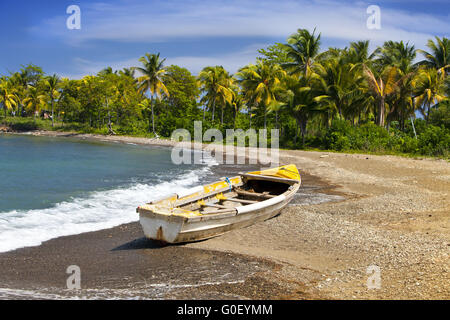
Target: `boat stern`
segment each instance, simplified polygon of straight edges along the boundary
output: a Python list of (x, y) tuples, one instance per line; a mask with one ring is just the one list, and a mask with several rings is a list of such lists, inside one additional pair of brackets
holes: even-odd
[[(201, 215), (197, 212), (182, 209), (177, 207), (177, 203), (180, 199), (180, 194), (173, 194), (169, 196), (156, 200), (142, 206), (139, 206), (136, 210), (140, 217), (140, 223), (143, 229), (145, 236), (150, 239), (166, 243), (179, 243), (179, 236), (185, 224), (190, 218)], [(191, 197), (200, 192), (197, 188), (193, 188), (183, 196), (186, 198)]]
[(137, 207), (137, 212), (139, 213), (140, 223), (143, 229), (145, 236), (150, 239), (166, 243), (174, 243), (178, 242), (177, 239), (180, 232), (186, 219), (185, 217), (166, 213), (151, 205)]

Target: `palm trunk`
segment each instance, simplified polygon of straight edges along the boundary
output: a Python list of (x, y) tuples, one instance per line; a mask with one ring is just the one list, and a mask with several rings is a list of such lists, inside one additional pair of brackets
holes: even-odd
[(110, 134), (114, 135), (116, 134), (113, 130), (112, 128), (111, 117), (109, 106), (108, 99), (106, 99), (106, 103), (108, 115), (108, 129)]
[(385, 114), (385, 96), (381, 97), (379, 107), (379, 115), (378, 113), (379, 119), (379, 125), (380, 127), (384, 127), (385, 121), (384, 122)]
[(54, 113), (53, 98), (51, 101), (52, 115), (52, 129), (54, 126)]
[(300, 126), (302, 137), (302, 142), (303, 148), (305, 145), (305, 139), (306, 133), (307, 119), (305, 115), (304, 117), (302, 117), (301, 121)]
[(215, 113), (215, 105), (216, 95), (214, 95), (213, 100), (212, 116), (212, 123), (214, 123)]
[(428, 124), (431, 107), (431, 104), (428, 104), (427, 109), (426, 115), (426, 119), (424, 120), (426, 120), (426, 124)]
[(297, 143), (298, 134), (299, 126), (299, 121), (296, 117), (295, 137), (294, 135), (294, 147)]
[(411, 123), (415, 137), (416, 141), (417, 139), (417, 134), (415, 129), (414, 122), (412, 116), (410, 117)]
[(263, 111), (264, 113), (264, 129), (266, 129), (266, 117), (267, 119), (266, 115), (267, 116), (266, 112), (266, 108), (265, 107)]
[(278, 129), (278, 111), (275, 112), (276, 118), (276, 129)]
[(329, 122), (330, 118), (329, 111), (327, 111), (325, 115), (325, 126), (328, 131), (329, 128)]
[(152, 120), (152, 127), (153, 133), (156, 137), (155, 127), (154, 110), (154, 99), (152, 94), (151, 100), (151, 104)]
[(223, 127), (223, 122), (224, 112), (224, 108), (222, 105), (221, 112), (221, 124)]

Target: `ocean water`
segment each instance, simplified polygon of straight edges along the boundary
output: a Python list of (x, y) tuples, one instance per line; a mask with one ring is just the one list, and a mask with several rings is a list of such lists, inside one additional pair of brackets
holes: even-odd
[(211, 179), (212, 168), (216, 163), (212, 160), (205, 161), (205, 165), (174, 165), (171, 160), (171, 149), (118, 143), (85, 141), (76, 139), (10, 135), (0, 135), (0, 253), (23, 247), (39, 245), (44, 241), (57, 237), (104, 229), (139, 220), (135, 210), (137, 206), (163, 195), (184, 190)]

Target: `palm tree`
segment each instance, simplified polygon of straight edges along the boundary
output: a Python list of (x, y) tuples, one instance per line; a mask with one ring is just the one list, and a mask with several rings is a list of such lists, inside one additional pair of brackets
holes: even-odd
[(378, 57), (377, 62), (382, 66), (389, 66), (387, 65), (395, 66), (400, 69), (404, 69), (409, 67), (412, 63), (416, 56), (416, 51), (414, 45), (411, 45), (402, 41), (398, 42), (392, 41), (386, 41), (383, 46), (377, 49), (376, 53)]
[(17, 105), (17, 97), (16, 95), (12, 93), (11, 85), (9, 81), (5, 78), (1, 78), (3, 79), (0, 79), (0, 101), (3, 105), (4, 113), (6, 119), (8, 109), (12, 109), (14, 108), (12, 107)]
[(370, 91), (374, 97), (378, 102), (378, 126), (384, 127), (385, 122), (386, 102), (386, 98), (396, 92), (398, 88), (398, 77), (399, 75), (397, 67), (393, 66), (389, 66), (384, 68), (377, 78), (374, 73), (366, 66), (364, 64), (364, 72), (366, 76), (369, 86)]
[(127, 76), (133, 78), (134, 78), (135, 74), (135, 69), (131, 68), (124, 68), (124, 69), (119, 71), (119, 74), (123, 76)]
[(21, 108), (23, 104), (23, 100), (24, 100), (26, 96), (26, 92), (28, 85), (27, 73), (26, 72), (22, 72), (22, 73), (17, 72), (13, 74), (12, 74), (8, 81), (10, 81), (13, 92), (16, 96), (17, 105), (17, 113), (20, 117), (21, 113)]
[[(201, 103), (206, 103), (212, 111), (212, 122), (214, 123), (215, 114), (215, 110), (217, 102), (222, 105), (222, 109), (226, 103), (231, 103), (233, 96), (233, 92), (231, 88), (233, 83), (232, 77), (229, 74), (222, 66), (210, 66), (205, 68), (198, 74), (198, 81), (200, 86), (200, 90), (205, 94), (201, 100)], [(206, 107), (203, 113), (203, 119), (205, 119), (205, 115)], [(222, 124), (223, 122), (223, 116), (222, 118)]]
[(98, 103), (99, 97), (98, 99), (99, 84), (98, 77), (90, 75), (87, 75), (81, 79), (79, 88), (78, 89), (83, 100), (84, 104), (84, 109), (89, 115), (89, 126), (92, 127), (93, 125), (93, 121), (92, 117), (95, 111), (95, 107)]
[(417, 51), (423, 54), (426, 59), (418, 63), (421, 65), (424, 65), (435, 69), (442, 73), (444, 72), (448, 74), (450, 66), (450, 39), (443, 37), (441, 40), (439, 37), (435, 37), (436, 43), (433, 40), (429, 39), (427, 43), (427, 47), (432, 51), (428, 52), (420, 49)]
[(105, 102), (104, 105), (106, 107), (108, 122), (107, 126), (110, 135), (116, 135), (112, 127), (111, 114), (111, 106), (124, 95), (120, 91), (120, 87), (119, 76), (115, 73), (108, 72), (100, 74), (100, 80), (99, 82), (102, 94)]
[(221, 95), (217, 95), (218, 102), (221, 108), (221, 124), (223, 127), (224, 121), (224, 110), (227, 105), (232, 105), (233, 100), (237, 91), (234, 77), (226, 71), (223, 75), (223, 80), (224, 86), (227, 90), (229, 94)]
[(98, 76), (104, 76), (113, 74), (117, 74), (118, 73), (117, 69), (115, 72), (112, 68), (113, 67), (107, 67), (105, 68), (98, 73)]
[[(146, 98), (142, 100), (138, 105), (141, 109), (142, 113), (143, 113), (144, 117), (149, 119), (151, 118), (147, 116), (152, 110), (152, 103), (150, 99)], [(151, 130), (151, 125), (149, 120), (149, 130)]]
[(233, 91), (233, 98), (231, 104), (234, 114), (234, 128), (236, 128), (236, 121), (238, 113), (243, 109), (244, 105), (244, 100), (242, 95), (240, 94), (238, 86), (234, 86)]
[(318, 54), (320, 49), (320, 43), (321, 34), (316, 36), (315, 33), (316, 29), (311, 33), (305, 29), (298, 29), (297, 33), (293, 34), (288, 38), (287, 43), (283, 45), (287, 53), (287, 58), (291, 59), (294, 61), (281, 64), (290, 74), (303, 75), (307, 76), (314, 64), (314, 60)]
[(45, 78), (44, 82), (44, 86), (47, 94), (50, 101), (52, 118), (52, 128), (54, 125), (54, 103), (55, 101), (60, 95), (59, 89), (61, 80), (60, 79), (56, 74), (53, 75)]
[(365, 40), (367, 41), (362, 41), (350, 42), (350, 47), (348, 52), (348, 56), (349, 62), (350, 63), (354, 66), (362, 66), (362, 64), (369, 65), (370, 65), (374, 58), (376, 54), (376, 51), (369, 54), (369, 40)]
[(275, 108), (278, 104), (276, 96), (276, 92), (280, 85), (281, 79), (286, 76), (286, 72), (277, 64), (265, 63), (264, 61), (258, 60), (255, 65), (249, 65), (239, 70), (236, 76), (243, 90), (246, 101), (250, 101), (262, 108), (264, 116), (264, 129), (266, 129), (267, 125), (266, 121), (268, 109)]
[(430, 110), (432, 106), (446, 99), (445, 92), (445, 73), (443, 73), (438, 70), (431, 68), (420, 69), (418, 76), (413, 80), (414, 84), (416, 96), (415, 99), (416, 104), (428, 123), (429, 118)]
[(343, 117), (354, 116), (359, 113), (359, 109), (362, 104), (361, 101), (363, 76), (358, 69), (353, 67), (354, 65), (347, 61), (355, 58), (351, 56), (354, 52), (346, 49), (335, 51), (333, 48), (334, 53), (327, 59), (316, 65), (317, 72), (320, 76), (321, 86), (324, 90), (323, 94), (328, 96), (328, 108), (333, 114), (337, 113), (341, 119)]
[(139, 60), (143, 65), (143, 67), (133, 67), (132, 70), (137, 70), (143, 75), (138, 78), (139, 87), (138, 88), (139, 92), (144, 93), (148, 91), (150, 93), (151, 99), (152, 126), (153, 134), (157, 136), (155, 129), (154, 108), (155, 97), (159, 101), (163, 92), (167, 96), (169, 96), (169, 93), (165, 85), (164, 86), (163, 76), (166, 72), (164, 65), (165, 59), (160, 60), (160, 54), (148, 54), (148, 52), (145, 56), (140, 58)]
[(400, 78), (397, 82), (397, 88), (396, 93), (391, 95), (388, 100), (389, 107), (390, 107), (386, 117), (388, 129), (391, 121), (397, 119), (400, 123), (402, 128), (404, 128), (404, 123), (408, 115), (414, 115), (413, 90), (413, 79), (417, 72), (417, 66), (413, 62), (416, 57), (417, 50), (415, 50), (414, 46), (407, 43), (390, 41), (386, 41), (383, 46), (377, 50), (378, 60), (381, 66), (393, 66), (397, 68), (398, 76)]
[(302, 144), (305, 145), (306, 130), (308, 121), (313, 115), (321, 112), (320, 105), (322, 101), (326, 100), (328, 96), (320, 94), (319, 86), (320, 88), (320, 80), (317, 74), (312, 73), (307, 77), (286, 76), (283, 80), (283, 87), (284, 91), (282, 95), (282, 100), (287, 109), (295, 119), (297, 124), (297, 128), (295, 132), (294, 143), (297, 141), (298, 129), (300, 127), (302, 138)]
[(45, 104), (46, 102), (47, 96), (43, 94), (40, 93), (38, 88), (33, 86), (29, 85), (27, 92), (27, 97), (24, 99), (23, 104), (24, 102), (24, 107), (32, 111), (32, 112), (34, 116), (34, 120), (36, 117), (36, 112), (39, 111), (41, 105)]

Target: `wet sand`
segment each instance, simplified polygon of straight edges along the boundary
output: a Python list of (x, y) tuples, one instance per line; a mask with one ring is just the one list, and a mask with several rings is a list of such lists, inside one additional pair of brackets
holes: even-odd
[[(203, 286), (213, 286), (219, 284), (234, 284), (239, 287), (247, 287), (244, 283), (250, 275), (254, 275), (274, 267), (273, 263), (240, 255), (176, 246), (161, 247), (150, 240), (144, 239), (139, 223), (132, 223), (111, 229), (55, 239), (49, 241), (38, 247), (22, 249), (0, 255), (1, 283), (0, 298), (24, 298), (28, 299), (67, 298), (109, 299), (114, 298), (129, 299), (144, 298), (148, 299), (183, 298), (204, 298), (198, 290)], [(78, 265), (81, 271), (81, 291), (67, 291), (66, 281), (69, 276), (66, 272), (67, 266)], [(216, 297), (236, 299), (247, 296), (246, 292), (233, 291), (229, 293), (213, 288), (206, 298)], [(195, 288), (194, 293), (184, 294), (188, 288)]]
[[(281, 163), (295, 163), (302, 171), (304, 185), (296, 199), (276, 218), (205, 241), (177, 246), (160, 247), (144, 238), (139, 225), (135, 223), (107, 230), (51, 240), (38, 247), (21, 249), (11, 252), (0, 254), (0, 288), (15, 288), (23, 291), (0, 289), (0, 297), (53, 298), (129, 298), (172, 299), (176, 298), (287, 299), (450, 299), (450, 266), (449, 262), (450, 234), (450, 164), (445, 160), (413, 159), (391, 156), (383, 156), (295, 151), (280, 151)], [(80, 265), (82, 272), (82, 290), (74, 293), (66, 290), (66, 267), (73, 264)], [(369, 266), (379, 266), (381, 283), (379, 289), (370, 289), (367, 285)], [(157, 142), (143, 138), (111, 137), (116, 142), (167, 145), (170, 141)], [(89, 139), (105, 139), (89, 135)]]

